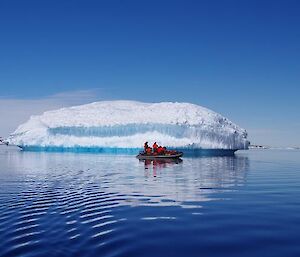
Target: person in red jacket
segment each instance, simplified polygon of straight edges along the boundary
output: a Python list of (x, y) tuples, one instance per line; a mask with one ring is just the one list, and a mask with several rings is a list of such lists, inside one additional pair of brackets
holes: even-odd
[(153, 152), (156, 153), (157, 153), (158, 146), (156, 142), (154, 142), (153, 147)]
[(146, 154), (149, 155), (152, 153), (152, 148), (150, 147), (149, 146), (146, 150)]
[(162, 145), (161, 147), (160, 145), (157, 149), (158, 156), (159, 155), (163, 155), (164, 153)]
[(144, 144), (144, 152), (148, 152), (147, 151), (148, 146), (149, 148), (147, 140)]

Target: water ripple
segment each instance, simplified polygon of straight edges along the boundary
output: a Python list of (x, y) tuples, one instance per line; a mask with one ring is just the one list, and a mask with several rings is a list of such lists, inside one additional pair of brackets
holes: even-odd
[[(179, 163), (168, 163), (161, 165), (140, 162), (129, 156), (113, 156), (64, 154), (23, 153), (11, 153), (7, 161), (3, 161), (4, 155), (0, 155), (0, 217), (0, 256), (160, 256), (198, 256), (200, 252), (204, 255), (219, 256), (221, 251), (226, 251), (233, 256), (239, 256), (242, 251), (237, 244), (243, 244), (249, 253), (242, 256), (262, 256), (263, 251), (258, 250), (268, 245), (276, 248), (279, 243), (296, 253), (295, 240), (288, 240), (288, 232), (296, 238), (298, 234), (296, 229), (287, 229), (282, 224), (292, 221), (295, 227), (299, 228), (299, 212), (293, 211), (298, 203), (297, 198), (293, 197), (295, 192), (299, 194), (299, 176), (295, 171), (300, 167), (291, 165), (292, 170), (285, 171), (285, 175), (275, 172), (272, 177), (266, 175), (265, 163), (259, 160), (252, 162), (253, 168), (250, 173), (250, 160), (245, 156), (235, 157), (189, 158)], [(269, 240), (267, 244), (260, 243), (258, 248), (250, 247), (250, 243), (263, 242), (263, 238)], [(274, 254), (268, 256), (289, 256), (278, 250), (278, 255)], [(290, 189), (285, 188), (286, 183), (291, 185)]]

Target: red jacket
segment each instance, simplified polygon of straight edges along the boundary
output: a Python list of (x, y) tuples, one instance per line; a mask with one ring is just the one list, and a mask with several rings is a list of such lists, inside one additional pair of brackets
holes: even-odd
[(163, 152), (163, 148), (161, 146), (157, 148), (157, 152), (158, 154), (162, 154)]

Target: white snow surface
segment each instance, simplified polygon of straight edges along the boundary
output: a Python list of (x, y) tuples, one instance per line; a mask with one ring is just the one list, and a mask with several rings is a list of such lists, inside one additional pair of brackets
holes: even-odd
[(188, 103), (174, 103), (170, 102), (152, 103), (145, 103), (133, 101), (103, 101), (82, 105), (44, 112), (41, 116), (31, 116), (27, 122), (19, 126), (14, 133), (10, 135), (8, 139), (9, 143), (22, 146), (61, 147), (107, 147), (132, 148), (141, 147), (145, 141), (157, 141), (159, 144), (171, 147), (203, 148), (208, 149), (247, 149), (249, 144), (246, 131), (219, 114), (201, 106)]

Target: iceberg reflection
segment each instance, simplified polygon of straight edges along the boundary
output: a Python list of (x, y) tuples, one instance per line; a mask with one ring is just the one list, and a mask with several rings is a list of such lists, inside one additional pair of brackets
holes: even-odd
[[(61, 153), (51, 153), (19, 152), (6, 153), (2, 161), (2, 166), (6, 166), (0, 176), (1, 180), (10, 178), (23, 180), (18, 187), (12, 188), (21, 192), (34, 192), (41, 195), (46, 194), (49, 189), (63, 200), (65, 195), (76, 194), (79, 199), (91, 198), (91, 191), (96, 200), (101, 195), (107, 195), (107, 198), (112, 197), (116, 206), (128, 205), (133, 206), (180, 206), (185, 208), (192, 207), (201, 207), (202, 203), (207, 201), (224, 199), (224, 192), (229, 192), (235, 190), (240, 186), (244, 185), (249, 164), (248, 158), (241, 156), (186, 158), (177, 160), (139, 161), (132, 156), (108, 155)], [(7, 189), (12, 190), (10, 183), (6, 183)]]

